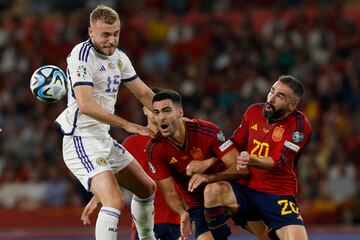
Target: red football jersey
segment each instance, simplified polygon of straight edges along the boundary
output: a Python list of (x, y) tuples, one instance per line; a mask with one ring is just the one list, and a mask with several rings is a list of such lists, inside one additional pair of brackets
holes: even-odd
[[(151, 138), (147, 136), (133, 135), (127, 138), (123, 141), (123, 145), (133, 156), (140, 164), (150, 177), (152, 173), (149, 173), (148, 160), (146, 154), (146, 144)], [(170, 209), (165, 200), (160, 188), (158, 186), (155, 194), (154, 207), (154, 220), (155, 224), (166, 223), (179, 224), (180, 220), (178, 215)]]
[(284, 119), (278, 122), (271, 124), (267, 123), (266, 119), (262, 113), (264, 104), (254, 104), (248, 108), (243, 117), (242, 123), (231, 138), (239, 150), (247, 150), (251, 156), (265, 157), (270, 156), (274, 161), (275, 171), (263, 170), (249, 166), (250, 176), (247, 181), (247, 185), (251, 188), (268, 193), (280, 195), (290, 195), (295, 196), (297, 191), (297, 182), (296, 169), (297, 161), (303, 149), (310, 139), (312, 130), (309, 121), (303, 113), (296, 110)]
[[(162, 137), (160, 133), (153, 139), (151, 139), (147, 146), (147, 150), (149, 161), (149, 165), (154, 177), (159, 180), (167, 178), (171, 176), (178, 187), (185, 202), (189, 207), (198, 206), (203, 206), (203, 187), (199, 187), (193, 192), (188, 192), (188, 184), (191, 177), (186, 175), (186, 166), (193, 160), (204, 160), (208, 158), (216, 156), (220, 158), (235, 146), (229, 141), (232, 144), (223, 144), (225, 141), (225, 137), (218, 126), (212, 123), (206, 121), (193, 119), (192, 120), (185, 120), (185, 125), (186, 133), (184, 146), (179, 146), (174, 143), (168, 138)], [(205, 173), (208, 174), (224, 170), (225, 166), (221, 161), (217, 161), (214, 166), (208, 169)]]

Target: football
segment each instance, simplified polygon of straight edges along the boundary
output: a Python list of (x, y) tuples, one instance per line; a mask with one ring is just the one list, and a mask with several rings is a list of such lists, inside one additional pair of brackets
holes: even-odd
[(58, 67), (53, 65), (45, 65), (35, 70), (31, 78), (30, 83), (30, 88), (32, 93), (39, 101), (49, 103), (58, 101), (66, 95), (67, 91), (66, 80), (66, 76), (64, 72)]

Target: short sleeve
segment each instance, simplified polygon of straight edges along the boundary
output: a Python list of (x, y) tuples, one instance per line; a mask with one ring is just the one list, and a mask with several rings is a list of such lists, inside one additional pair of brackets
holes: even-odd
[[(80, 85), (87, 85), (94, 86), (93, 79), (93, 66), (94, 56), (90, 48), (93, 46), (89, 45), (84, 45), (79, 47), (81, 49), (74, 49), (70, 56), (68, 57), (67, 62), (67, 75), (72, 87)], [(86, 52), (84, 56), (80, 53)]]
[(234, 132), (230, 139), (231, 139), (236, 146), (237, 146), (239, 150), (246, 149), (247, 144), (248, 140), (249, 132), (249, 110), (247, 110), (244, 115), (242, 121), (240, 125)]
[(304, 127), (301, 129), (297, 128), (295, 125), (292, 127), (286, 130), (285, 134), (282, 139), (277, 146), (277, 147), (271, 156), (275, 163), (274, 167), (279, 168), (283, 167), (287, 162), (293, 161), (296, 157), (300, 155), (301, 152), (310, 140), (312, 130), (309, 122), (305, 118), (304, 123)]
[(119, 62), (121, 66), (120, 68), (121, 70), (121, 76), (122, 82), (127, 82), (133, 80), (137, 78), (137, 75), (135, 70), (130, 60), (127, 55), (123, 52), (119, 50), (120, 52), (120, 62)]
[(162, 149), (161, 145), (154, 143), (154, 141), (150, 141), (147, 145), (146, 150), (148, 159), (148, 163), (150, 172), (153, 179), (160, 180), (170, 177), (171, 175), (168, 168), (166, 164), (166, 155)]
[(213, 138), (212, 145), (213, 151), (217, 157), (221, 158), (228, 152), (235, 147), (233, 143), (230, 139), (226, 141), (226, 137), (220, 129), (218, 129), (218, 132), (215, 138)]

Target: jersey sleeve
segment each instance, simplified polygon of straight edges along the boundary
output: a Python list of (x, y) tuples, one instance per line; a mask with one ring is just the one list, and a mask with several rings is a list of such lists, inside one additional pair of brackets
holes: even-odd
[(87, 85), (92, 86), (94, 85), (93, 80), (93, 66), (94, 56), (91, 50), (92, 45), (87, 45), (86, 42), (82, 45), (78, 46), (73, 50), (71, 54), (67, 59), (67, 70), (68, 78), (72, 87), (83, 85)]
[(121, 76), (122, 82), (126, 82), (134, 80), (137, 78), (137, 75), (135, 70), (130, 60), (127, 55), (123, 52), (119, 50), (120, 51), (120, 55), (121, 61), (120, 59), (121, 69)]
[(150, 177), (156, 180), (161, 180), (170, 177), (171, 175), (168, 168), (166, 164), (166, 158), (165, 149), (162, 149), (162, 146), (158, 144), (154, 143), (156, 141), (151, 141), (146, 145), (146, 150), (148, 158), (148, 162), (149, 168), (151, 175)]
[(249, 132), (249, 108), (245, 113), (243, 117), (242, 121), (239, 127), (235, 130), (233, 134), (230, 138), (231, 141), (237, 146), (240, 151), (246, 148), (248, 140)]
[(301, 152), (310, 140), (312, 131), (311, 126), (307, 119), (302, 119), (304, 120), (300, 120), (293, 126), (286, 130), (285, 134), (282, 139), (277, 146), (271, 157), (274, 161), (274, 168), (277, 169), (283, 167), (287, 162), (292, 161), (299, 156)]

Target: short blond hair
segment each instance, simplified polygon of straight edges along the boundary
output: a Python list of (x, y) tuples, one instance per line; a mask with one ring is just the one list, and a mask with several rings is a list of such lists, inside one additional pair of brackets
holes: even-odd
[(100, 20), (107, 24), (112, 24), (117, 21), (119, 20), (119, 16), (117, 12), (113, 9), (110, 7), (103, 5), (99, 5), (91, 12), (90, 17), (90, 24), (95, 24), (96, 21)]

